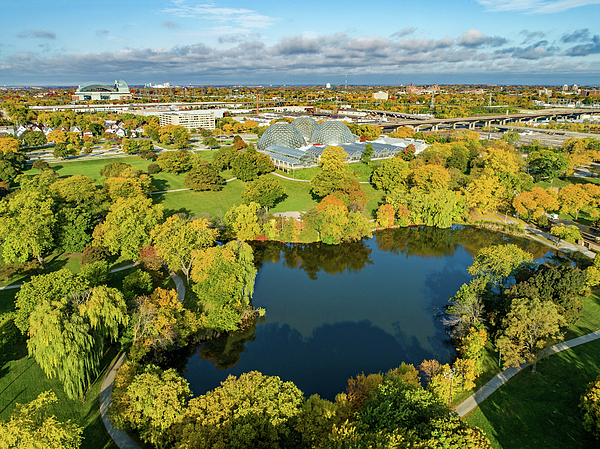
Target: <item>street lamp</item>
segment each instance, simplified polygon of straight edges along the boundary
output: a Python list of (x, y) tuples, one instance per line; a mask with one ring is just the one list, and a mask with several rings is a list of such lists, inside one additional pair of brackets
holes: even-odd
[(445, 379), (450, 379), (450, 388), (448, 405), (449, 409), (451, 405), (452, 391), (453, 379), (455, 378), (456, 374), (456, 368), (453, 367), (443, 375)]

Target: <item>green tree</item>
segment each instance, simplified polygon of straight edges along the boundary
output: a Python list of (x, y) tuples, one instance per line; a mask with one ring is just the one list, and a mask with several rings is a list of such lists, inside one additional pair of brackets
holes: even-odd
[(177, 214), (168, 218), (165, 222), (154, 227), (150, 236), (152, 243), (158, 254), (173, 271), (181, 270), (185, 275), (188, 282), (191, 268), (194, 262), (194, 257), (197, 253), (197, 250), (204, 249), (214, 244), (218, 234), (218, 230), (210, 228), (210, 223), (205, 219), (201, 218), (194, 220), (184, 219)]
[(56, 221), (56, 217), (54, 213), (55, 201), (44, 191), (33, 189), (21, 189), (13, 195), (4, 199), (0, 203), (0, 243), (2, 247), (2, 255), (5, 262), (12, 262), (16, 261), (25, 262), (31, 257), (37, 258), (41, 265), (44, 266), (44, 253), (53, 247), (53, 232)]
[(119, 327), (127, 325), (128, 321), (127, 308), (122, 294), (117, 290), (102, 286), (87, 291), (72, 292), (66, 297), (54, 301), (42, 303), (35, 308), (30, 317), (29, 339), (27, 343), (29, 355), (33, 356), (42, 369), (49, 378), (57, 377), (62, 381), (65, 392), (69, 398), (73, 399), (82, 397), (97, 374), (103, 352), (105, 339), (110, 338), (113, 342), (117, 340)]
[(535, 364), (543, 349), (561, 340), (560, 328), (564, 321), (558, 311), (555, 304), (549, 301), (541, 301), (540, 299), (516, 298), (512, 300), (508, 314), (503, 320), (503, 329), (497, 341), (497, 347), (501, 350), (505, 366), (517, 366), (526, 361), (534, 363), (533, 369), (535, 372)]
[(21, 139), (26, 146), (33, 147), (41, 146), (47, 144), (47, 139), (45, 134), (41, 131), (26, 131), (21, 135)]
[(176, 173), (185, 172), (193, 168), (194, 158), (194, 154), (186, 150), (180, 150), (178, 151), (167, 151), (161, 152), (157, 160), (162, 169), (171, 173)]
[(29, 318), (36, 306), (45, 302), (50, 302), (59, 300), (72, 292), (83, 291), (88, 288), (88, 284), (83, 278), (72, 273), (69, 269), (64, 268), (50, 273), (33, 276), (30, 281), (24, 283), (15, 296), (15, 305), (16, 311), (15, 324), (24, 335), (29, 331)]
[(122, 142), (122, 147), (124, 153), (131, 154), (138, 152), (140, 150), (140, 146), (138, 142), (134, 139), (130, 139), (124, 138)]
[(130, 428), (138, 431), (142, 440), (157, 447), (164, 447), (173, 440), (173, 433), (169, 430), (172, 426), (180, 421), (186, 409), (186, 401), (192, 395), (187, 381), (172, 368), (164, 371), (154, 365), (147, 365), (141, 373), (136, 375), (128, 386), (125, 394), (119, 398), (120, 414), (119, 424), (121, 428)]
[(381, 164), (373, 173), (371, 181), (377, 188), (388, 193), (398, 188), (407, 188), (407, 181), (410, 174), (409, 163), (400, 158), (396, 157), (384, 160)]
[(489, 281), (494, 285), (498, 285), (502, 291), (506, 283), (507, 278), (514, 275), (517, 270), (525, 265), (531, 264), (533, 259), (533, 255), (513, 244), (505, 244), (503, 245), (492, 245), (481, 249), (477, 254), (472, 265), (467, 270), (472, 276), (481, 277)]
[(374, 153), (374, 151), (372, 143), (367, 143), (363, 152), (361, 156), (361, 160), (367, 165), (371, 163), (371, 159)]
[(256, 203), (268, 210), (270, 208), (274, 207), (276, 203), (283, 199), (285, 192), (284, 188), (280, 184), (278, 180), (273, 178), (263, 176), (246, 184), (246, 186), (242, 194), (242, 199), (245, 204)]
[(516, 143), (520, 140), (520, 136), (518, 133), (514, 132), (505, 132), (502, 137), (502, 140), (506, 142), (508, 145), (515, 146)]
[(561, 239), (569, 243), (575, 244), (579, 240), (582, 238), (579, 228), (575, 225), (571, 225), (565, 226), (561, 224), (557, 226), (553, 226), (550, 230), (551, 234), (557, 237), (557, 245)]
[[(25, 162), (25, 157), (22, 153), (18, 152), (8, 151), (4, 153), (0, 152), (0, 181), (8, 183), (12, 183), (15, 179), (23, 170)], [(0, 143), (1, 141), (7, 139), (0, 139)]]
[(303, 399), (301, 391), (291, 382), (283, 382), (277, 376), (265, 376), (255, 371), (243, 374), (238, 378), (230, 375), (220, 386), (204, 395), (190, 401), (181, 425), (177, 433), (181, 435), (180, 446), (203, 448), (227, 447), (239, 449), (253, 447), (271, 448), (290, 447), (294, 419), (299, 415)]
[(542, 150), (530, 152), (527, 157), (527, 164), (529, 168), (529, 172), (537, 182), (542, 179), (549, 179), (552, 184), (554, 179), (565, 172), (569, 165), (567, 157), (564, 153), (558, 151)]
[(194, 167), (186, 174), (185, 181), (185, 186), (195, 191), (221, 191), (226, 180), (219, 175), (217, 169), (211, 164), (205, 163), (203, 164), (199, 164)]
[(232, 159), (231, 164), (233, 175), (237, 178), (245, 182), (253, 180), (258, 176), (259, 172), (256, 162), (257, 160), (256, 155), (249, 152), (246, 152), (239, 154)]
[(253, 263), (253, 253), (251, 247), (247, 244), (238, 240), (230, 242), (223, 246), (210, 247), (204, 250), (199, 250), (195, 258), (191, 276), (194, 283), (192, 288), (197, 295), (198, 301), (194, 308), (202, 313), (205, 318), (205, 327), (221, 332), (228, 332), (237, 329), (240, 321), (253, 312), (249, 302), (252, 297), (256, 273), (256, 269)]
[(153, 204), (151, 198), (139, 197), (119, 198), (110, 208), (105, 220), (96, 227), (93, 234), (94, 245), (106, 247), (111, 254), (120, 254), (130, 260), (138, 260), (138, 249), (149, 243), (151, 229), (162, 220), (163, 215), (162, 206)]
[(234, 205), (225, 215), (224, 219), (228, 232), (240, 240), (254, 240), (255, 236), (261, 233), (261, 227), (258, 222), (257, 212), (261, 208), (258, 203), (252, 202), (246, 205), (242, 204), (239, 206)]
[(70, 420), (63, 423), (59, 421), (50, 412), (51, 406), (59, 401), (51, 390), (42, 393), (34, 400), (26, 404), (17, 404), (9, 419), (0, 423), (0, 449), (12, 448), (45, 449), (49, 448), (58, 449), (76, 449), (81, 446), (83, 430)]
[(210, 148), (216, 147), (218, 144), (218, 143), (217, 139), (211, 136), (207, 136), (203, 138), (203, 145)]
[(100, 137), (104, 132), (104, 128), (101, 124), (97, 123), (92, 123), (88, 125), (89, 129), (95, 137)]
[(320, 198), (323, 198), (335, 192), (341, 192), (348, 193), (354, 191), (360, 191), (360, 184), (355, 180), (349, 177), (348, 175), (341, 173), (329, 171), (323, 171), (316, 176), (310, 181), (311, 191), (314, 195)]

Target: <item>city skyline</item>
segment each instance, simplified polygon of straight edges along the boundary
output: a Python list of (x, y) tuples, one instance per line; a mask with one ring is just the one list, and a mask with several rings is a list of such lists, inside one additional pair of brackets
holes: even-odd
[(459, 3), (428, 0), (417, 3), (393, 3), (377, 9), (356, 1), (322, 3), (311, 0), (281, 8), (280, 4), (270, 1), (257, 1), (250, 4), (234, 1), (204, 3), (185, 0), (134, 2), (109, 1), (81, 7), (71, 0), (51, 4), (35, 1), (28, 2), (27, 10), (15, 3), (4, 7), (6, 20), (0, 35), (0, 85), (76, 85), (91, 81), (110, 81), (121, 77), (130, 84), (161, 83), (202, 85), (267, 84), (309, 85), (324, 84), (343, 85), (347, 75), (349, 84), (569, 84), (600, 85), (600, 34), (594, 21), (600, 13), (600, 0), (555, 1), (533, 0), (475, 0)]

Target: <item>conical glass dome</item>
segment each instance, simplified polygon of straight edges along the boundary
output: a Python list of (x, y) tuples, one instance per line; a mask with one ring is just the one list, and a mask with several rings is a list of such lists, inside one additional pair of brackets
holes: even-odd
[(276, 122), (268, 128), (261, 137), (258, 143), (258, 150), (266, 150), (271, 145), (277, 145), (295, 149), (299, 148), (305, 145), (304, 139), (301, 133), (297, 129), (287, 122)]
[(300, 132), (307, 142), (311, 139), (312, 134), (319, 125), (317, 121), (310, 117), (306, 116), (301, 117), (297, 118), (290, 124), (293, 126)]
[(354, 143), (355, 139), (352, 133), (346, 125), (340, 121), (336, 120), (330, 120), (322, 123), (316, 128), (312, 135), (310, 140), (312, 144), (335, 145), (350, 143)]

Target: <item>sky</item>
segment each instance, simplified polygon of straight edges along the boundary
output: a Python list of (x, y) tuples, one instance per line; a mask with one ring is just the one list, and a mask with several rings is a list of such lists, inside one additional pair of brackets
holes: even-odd
[(131, 85), (166, 82), (182, 85), (317, 85), (321, 84), (348, 85), (461, 84), (600, 85), (600, 0), (501, 0), (339, 1), (305, 0), (293, 2), (266, 0), (247, 1), (221, 0), (210, 2), (191, 0), (134, 0), (85, 2), (69, 0), (10, 2), (4, 0), (2, 8), (2, 25), (0, 29), (0, 85), (80, 85), (94, 80), (109, 84), (121, 78)]

